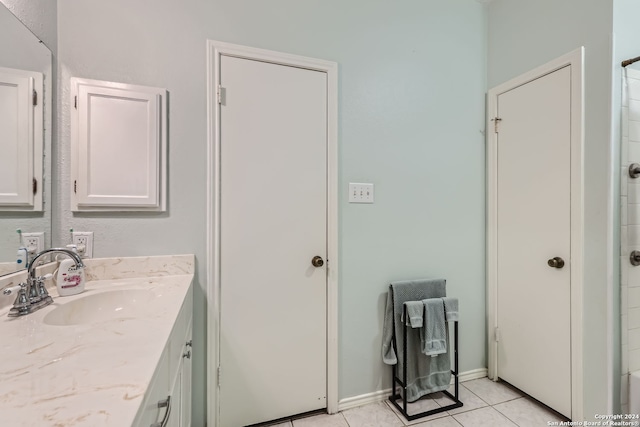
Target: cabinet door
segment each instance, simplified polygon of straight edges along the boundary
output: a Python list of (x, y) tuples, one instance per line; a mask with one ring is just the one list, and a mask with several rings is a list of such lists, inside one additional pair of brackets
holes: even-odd
[[(38, 185), (42, 180), (43, 130), (43, 113), (42, 106), (37, 104), (38, 93), (42, 94), (42, 74), (28, 71), (0, 68), (0, 210), (42, 210), (42, 193), (37, 191)], [(33, 197), (37, 193), (39, 198)]]
[(165, 210), (165, 190), (164, 175), (166, 136), (166, 91), (162, 89), (73, 78), (72, 82), (74, 110), (72, 116), (72, 166), (73, 180), (72, 207), (73, 211), (96, 210)]

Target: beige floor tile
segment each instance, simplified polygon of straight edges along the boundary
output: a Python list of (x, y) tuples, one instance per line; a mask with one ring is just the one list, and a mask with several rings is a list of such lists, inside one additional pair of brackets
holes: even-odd
[(342, 414), (338, 413), (333, 415), (324, 414), (307, 417), (293, 420), (293, 427), (349, 427)]
[(350, 427), (403, 427), (403, 423), (394, 412), (390, 409), (388, 405), (383, 402), (379, 402), (347, 410), (343, 412), (343, 414)]
[(546, 426), (548, 421), (566, 421), (566, 419), (533, 400), (526, 397), (522, 397), (514, 400), (499, 404), (493, 407), (500, 412), (520, 427), (531, 427)]
[[(462, 407), (453, 409), (448, 411), (449, 415), (452, 415), (477, 409), (488, 406), (489, 405), (461, 384), (459, 385), (459, 398), (463, 405)], [(446, 406), (454, 403), (451, 399), (442, 393), (437, 393), (434, 399), (440, 406)], [(454, 386), (452, 385), (448, 391), (454, 396)]]
[(413, 427), (462, 427), (453, 417), (449, 416), (442, 418), (438, 419), (426, 422), (426, 423), (417, 424)]
[(483, 378), (465, 382), (464, 386), (484, 401), (490, 405), (494, 405), (518, 398), (524, 396), (521, 392), (507, 384), (503, 382), (495, 382), (486, 378)]
[[(425, 399), (421, 399), (408, 405), (408, 414), (411, 415), (434, 409), (441, 408), (433, 399), (427, 398)], [(405, 425), (413, 425), (448, 416), (446, 411), (411, 421), (408, 421), (387, 399), (386, 403), (399, 417)], [(402, 405), (401, 400), (398, 404)]]
[(518, 426), (505, 417), (501, 413), (490, 407), (485, 408), (477, 409), (473, 411), (466, 412), (453, 416), (454, 419), (464, 427), (516, 427)]

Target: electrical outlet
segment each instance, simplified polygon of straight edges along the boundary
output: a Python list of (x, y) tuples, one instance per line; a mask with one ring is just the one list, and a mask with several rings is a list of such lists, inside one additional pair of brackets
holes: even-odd
[(44, 232), (37, 232), (33, 233), (22, 233), (22, 242), (27, 249), (30, 255), (34, 255), (44, 250)]
[(349, 183), (349, 203), (374, 203), (374, 184), (370, 183)]
[(76, 245), (79, 255), (83, 258), (92, 258), (93, 252), (93, 232), (78, 232), (74, 231), (72, 234), (72, 243)]

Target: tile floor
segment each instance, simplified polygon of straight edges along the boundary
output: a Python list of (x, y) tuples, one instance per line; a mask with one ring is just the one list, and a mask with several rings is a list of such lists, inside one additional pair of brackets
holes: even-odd
[[(549, 426), (548, 421), (567, 421), (567, 419), (545, 407), (509, 385), (501, 382), (496, 383), (486, 378), (461, 383), (459, 391), (463, 407), (409, 422), (392, 406), (388, 400), (344, 411), (334, 415), (321, 414), (279, 423), (269, 427), (402, 427), (406, 426), (419, 427), (537, 427)], [(411, 405), (408, 410), (409, 414), (448, 405), (451, 401), (442, 393), (438, 393), (427, 399), (423, 399)]]

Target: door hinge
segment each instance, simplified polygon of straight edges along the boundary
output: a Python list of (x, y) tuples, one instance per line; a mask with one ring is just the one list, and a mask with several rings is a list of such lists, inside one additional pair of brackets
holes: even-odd
[(77, 96), (74, 96), (74, 108), (77, 109)]
[(218, 388), (220, 388), (221, 382), (221, 366), (218, 366), (217, 371), (217, 382)]
[(38, 100), (37, 91), (35, 90), (33, 90), (32, 100), (33, 106), (37, 106)]
[(500, 341), (500, 335), (499, 328), (497, 327), (495, 327), (495, 341), (498, 342)]
[(74, 193), (77, 193), (77, 180), (74, 180)]
[(225, 104), (225, 102), (226, 88), (225, 88), (220, 85), (218, 85), (217, 92), (217, 98), (218, 104), (223, 105)]
[(490, 120), (494, 122), (494, 132), (497, 133), (499, 132), (498, 127), (498, 123), (503, 120), (502, 119), (498, 117), (496, 117)]
[(36, 178), (33, 178), (32, 185), (33, 193), (34, 195), (37, 194), (38, 184), (38, 182)]

